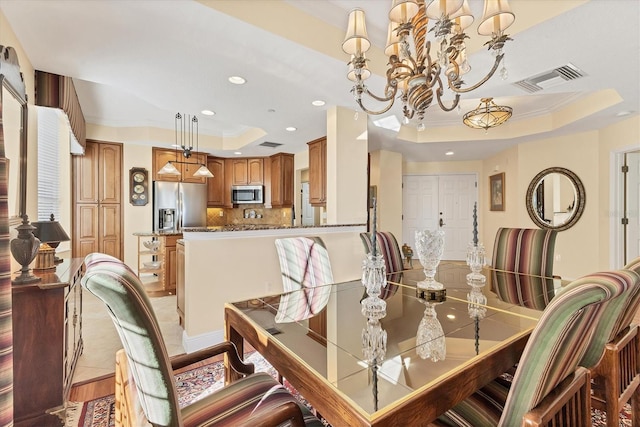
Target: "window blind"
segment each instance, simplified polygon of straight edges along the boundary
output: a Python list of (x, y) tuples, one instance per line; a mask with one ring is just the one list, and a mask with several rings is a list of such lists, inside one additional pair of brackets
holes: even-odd
[(38, 157), (38, 221), (49, 220), (52, 213), (58, 220), (60, 216), (60, 193), (59, 189), (60, 179), (59, 161), (61, 141), (60, 138), (64, 131), (61, 127), (59, 113), (56, 109), (43, 107), (36, 107), (38, 112), (37, 141)]

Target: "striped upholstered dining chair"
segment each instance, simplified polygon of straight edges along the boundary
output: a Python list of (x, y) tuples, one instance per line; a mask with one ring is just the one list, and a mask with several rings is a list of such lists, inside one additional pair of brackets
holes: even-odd
[[(318, 315), (325, 307), (328, 301), (331, 289), (328, 285), (333, 284), (333, 278), (329, 256), (325, 245), (320, 237), (294, 237), (290, 238), (276, 239), (275, 243), (281, 270), (284, 292), (281, 296), (279, 305), (275, 320), (278, 323), (300, 321)], [(304, 297), (298, 292), (291, 292), (304, 289)]]
[[(386, 288), (381, 291), (380, 299), (386, 299), (392, 296), (397, 292), (398, 286), (390, 282), (401, 282), (404, 268), (403, 258), (395, 236), (390, 232), (376, 232), (376, 250), (378, 254), (381, 254), (384, 259), (388, 282)], [(360, 235), (366, 254), (372, 253), (373, 248), (372, 233), (360, 233)]]
[(612, 314), (619, 312), (635, 282), (640, 279), (637, 273), (625, 270), (591, 274), (575, 281), (561, 290), (546, 308), (528, 340), (512, 382), (498, 378), (441, 416), (434, 424), (438, 426), (499, 426), (508, 427), (524, 425), (531, 426), (570, 426), (581, 427), (591, 425), (590, 404), (590, 375), (588, 369), (578, 365), (588, 352), (598, 350), (590, 346), (598, 329), (601, 333), (614, 325), (609, 320)]
[(554, 287), (553, 280), (545, 279), (553, 276), (554, 247), (557, 234), (557, 230), (528, 229), (524, 228), (498, 228), (493, 248), (492, 267), (490, 276), (491, 282), (491, 288), (501, 300), (531, 308), (541, 310), (545, 308), (554, 296)]
[(552, 277), (553, 273), (554, 250), (557, 234), (557, 230), (528, 229), (524, 228), (498, 228), (493, 248), (492, 265), (493, 269), (548, 277)]
[[(127, 373), (125, 378), (120, 377), (119, 386), (135, 387), (134, 393), (116, 389), (116, 399), (126, 396), (136, 396), (143, 418), (137, 420), (134, 414), (122, 414), (122, 410), (131, 408), (130, 402), (116, 402), (117, 426), (144, 425), (175, 427), (202, 425), (217, 426), (240, 426), (309, 425), (320, 426), (319, 421), (284, 388), (267, 373), (253, 373), (254, 367), (241, 361), (233, 344), (225, 342), (203, 350), (175, 358), (170, 361), (153, 309), (139, 279), (133, 271), (118, 259), (105, 254), (93, 253), (85, 258), (86, 272), (81, 281), (83, 288), (92, 293), (105, 304), (122, 342), (126, 356), (117, 361), (126, 364), (122, 371)], [(173, 370), (222, 353), (227, 355), (234, 370), (246, 376), (185, 407), (180, 409)]]
[[(633, 323), (634, 317), (638, 315), (640, 308), (640, 283), (637, 283), (626, 304), (617, 319), (612, 332), (605, 347), (604, 353), (597, 366), (593, 368), (591, 373), (593, 377), (592, 388), (593, 392), (591, 404), (594, 408), (605, 411), (607, 415), (607, 427), (619, 426), (619, 413), (625, 403), (629, 402), (631, 407), (633, 427), (640, 427), (640, 327), (637, 323)], [(640, 274), (640, 257), (627, 264), (624, 268)]]

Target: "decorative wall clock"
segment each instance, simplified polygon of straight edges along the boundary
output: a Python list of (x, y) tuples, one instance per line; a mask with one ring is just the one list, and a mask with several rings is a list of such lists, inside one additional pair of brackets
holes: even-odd
[(148, 173), (146, 169), (142, 168), (134, 168), (136, 167), (130, 169), (130, 203), (135, 206), (145, 206), (149, 201)]

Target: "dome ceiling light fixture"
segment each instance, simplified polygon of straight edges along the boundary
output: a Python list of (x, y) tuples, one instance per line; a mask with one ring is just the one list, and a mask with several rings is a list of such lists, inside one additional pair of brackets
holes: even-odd
[(485, 133), (490, 128), (498, 126), (506, 122), (512, 115), (512, 108), (507, 106), (500, 106), (496, 105), (492, 98), (482, 98), (480, 103), (477, 108), (466, 113), (463, 117), (463, 123), (468, 126), (475, 129), (485, 129)]
[[(385, 113), (392, 107), (396, 98), (401, 99), (405, 125), (416, 116), (421, 125), (427, 109), (435, 98), (440, 108), (445, 111), (451, 111), (458, 106), (461, 94), (470, 92), (481, 86), (493, 76), (504, 56), (503, 46), (511, 38), (503, 32), (514, 22), (515, 17), (506, 0), (485, 0), (484, 11), (478, 30), (479, 35), (492, 37), (485, 44), (495, 57), (494, 64), (485, 77), (473, 85), (464, 87), (462, 76), (470, 70), (466, 53), (465, 39), (469, 37), (464, 32), (474, 20), (468, 5), (468, 0), (394, 0), (390, 11), (387, 41), (384, 53), (390, 58), (386, 74), (386, 84), (382, 97), (371, 93), (365, 84), (365, 80), (371, 75), (365, 54), (371, 45), (367, 35), (364, 10), (357, 8), (350, 12), (347, 32), (342, 47), (345, 53), (351, 55), (347, 77), (355, 83), (352, 89), (357, 105), (368, 114), (376, 115)], [(372, 110), (365, 107), (362, 99), (364, 94), (381, 103), (387, 103), (379, 110)], [(446, 86), (456, 97), (446, 106), (442, 100)], [(427, 32), (433, 33), (435, 56), (431, 55), (432, 40), (427, 40)], [(507, 71), (503, 63), (500, 73), (504, 80), (507, 76)], [(434, 23), (428, 28), (429, 18)]]

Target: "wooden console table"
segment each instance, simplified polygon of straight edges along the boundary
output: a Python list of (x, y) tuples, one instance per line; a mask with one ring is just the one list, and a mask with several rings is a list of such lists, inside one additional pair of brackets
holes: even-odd
[(84, 270), (83, 258), (66, 259), (54, 269), (35, 271), (33, 273), (43, 279), (38, 283), (12, 286), (13, 355), (14, 367), (14, 426), (63, 426), (64, 405), (69, 393), (76, 364), (83, 348), (82, 333), (82, 289), (79, 282)]

